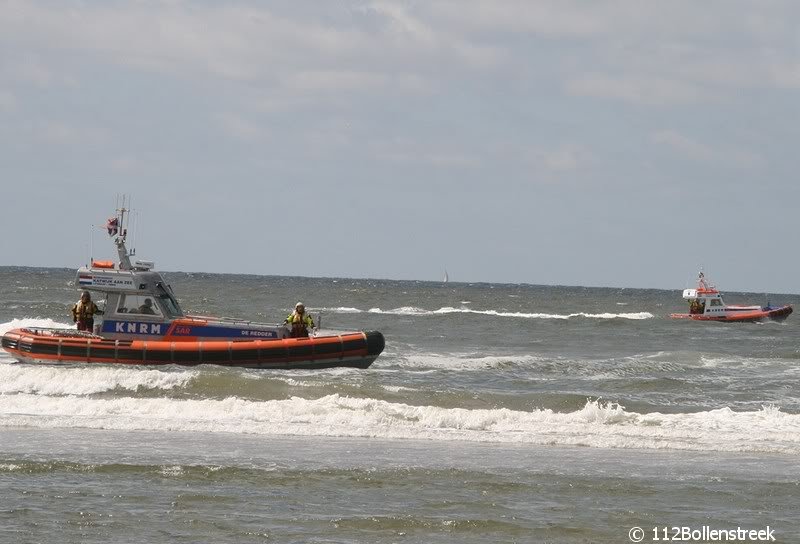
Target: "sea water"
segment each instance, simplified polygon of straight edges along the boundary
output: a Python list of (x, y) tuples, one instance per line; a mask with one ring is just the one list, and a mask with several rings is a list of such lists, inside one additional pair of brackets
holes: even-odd
[[(326, 330), (382, 330), (387, 349), (369, 369), (270, 371), (216, 367), (121, 367), (91, 364), (65, 366), (16, 364), (6, 353), (0, 355), (0, 542), (630, 542), (631, 529), (642, 528), (645, 542), (675, 534), (672, 528), (773, 530), (777, 542), (800, 542), (800, 371), (799, 318), (755, 324), (702, 323), (668, 319), (671, 312), (686, 311), (679, 291), (169, 273), (167, 277), (187, 312), (279, 323), (300, 299)], [(70, 326), (69, 309), (77, 298), (72, 270), (0, 267), (0, 332), (23, 326)], [(728, 293), (728, 303), (795, 303), (800, 296)]]

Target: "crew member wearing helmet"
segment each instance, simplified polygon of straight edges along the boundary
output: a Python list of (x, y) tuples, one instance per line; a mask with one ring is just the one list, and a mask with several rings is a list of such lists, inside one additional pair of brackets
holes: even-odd
[(310, 315), (305, 313), (305, 307), (302, 302), (298, 302), (295, 307), (295, 309), (283, 322), (291, 327), (291, 331), (290, 336), (294, 338), (301, 337), (309, 337), (309, 328), (314, 328), (314, 322)]
[(77, 329), (81, 331), (92, 331), (94, 324), (94, 314), (103, 314), (91, 299), (91, 294), (87, 291), (83, 291), (80, 301), (73, 305), (72, 309), (73, 321), (77, 323)]

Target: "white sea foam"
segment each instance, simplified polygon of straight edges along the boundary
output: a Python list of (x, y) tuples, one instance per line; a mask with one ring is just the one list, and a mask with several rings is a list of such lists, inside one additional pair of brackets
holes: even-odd
[(457, 313), (486, 315), (496, 317), (504, 317), (534, 319), (556, 319), (565, 320), (573, 318), (618, 319), (640, 320), (654, 318), (653, 314), (646, 312), (612, 313), (595, 313), (581, 312), (566, 314), (514, 312), (491, 310), (476, 310), (469, 308), (442, 307), (436, 310), (427, 310), (417, 307), (408, 306), (384, 311), (380, 308), (372, 308), (368, 310), (369, 313), (393, 315), (420, 316), (428, 316)]
[(518, 411), (506, 409), (473, 409), (415, 406), (378, 400), (331, 395), (312, 400), (294, 397), (289, 399), (258, 402), (232, 398), (220, 400), (181, 400), (161, 398), (128, 398), (106, 399), (18, 394), (0, 396), (0, 420), (4, 426), (22, 426), (44, 428), (99, 428), (103, 429), (246, 433), (270, 435), (290, 435), (490, 442), (589, 446), (603, 448), (645, 448), (708, 451), (733, 451), (800, 454), (800, 415), (783, 413), (773, 406), (747, 412), (735, 412), (727, 408), (701, 412), (670, 414), (629, 412), (617, 404), (590, 401), (580, 410), (564, 413), (547, 410)]
[(319, 310), (320, 312), (341, 313), (363, 313), (363, 311), (357, 308), (351, 307), (335, 307), (333, 308), (320, 308)]
[(168, 390), (187, 385), (198, 373), (194, 370), (183, 370), (175, 372), (153, 369), (141, 369), (109, 366), (85, 367), (63, 367), (43, 365), (0, 365), (0, 394), (34, 393), (44, 395), (87, 395), (116, 390), (125, 390), (130, 391), (159, 389)]
[[(581, 312), (566, 314), (534, 313), (524, 312), (514, 312), (495, 310), (479, 310), (463, 307), (459, 308), (451, 307), (443, 307), (436, 310), (429, 310), (413, 306), (406, 306), (387, 310), (376, 307), (370, 308), (365, 312), (377, 314), (411, 316), (429, 316), (459, 313), (485, 315), (495, 317), (503, 317), (537, 319), (556, 319), (565, 320), (579, 317), (601, 319), (623, 319), (638, 320), (654, 318), (653, 314), (646, 312), (612, 313), (608, 312), (598, 313)], [(334, 308), (324, 308), (320, 310), (334, 313), (364, 313), (361, 309), (350, 307), (338, 307)], [(462, 305), (470, 302), (462, 301)]]
[(758, 368), (766, 366), (772, 362), (765, 358), (756, 358), (731, 355), (723, 356), (716, 356), (702, 355), (699, 361), (699, 365), (706, 368), (729, 368), (733, 367), (750, 368)]
[(428, 368), (458, 370), (484, 370), (488, 368), (499, 368), (511, 364), (517, 366), (533, 365), (546, 359), (542, 357), (531, 355), (485, 356), (477, 356), (466, 354), (445, 354), (420, 353), (398, 356), (400, 366), (408, 368)]
[(383, 385), (382, 388), (383, 389), (389, 392), (394, 393), (398, 393), (404, 391), (414, 391), (414, 389), (413, 388), (401, 386), (397, 386)]
[(0, 335), (4, 334), (9, 331), (17, 328), (32, 327), (61, 328), (73, 328), (74, 324), (58, 322), (51, 319), (37, 318), (24, 318), (18, 319), (16, 318), (9, 322), (0, 323)]
[(173, 466), (162, 466), (159, 472), (163, 475), (171, 477), (184, 475), (185, 469), (179, 465), (175, 465)]

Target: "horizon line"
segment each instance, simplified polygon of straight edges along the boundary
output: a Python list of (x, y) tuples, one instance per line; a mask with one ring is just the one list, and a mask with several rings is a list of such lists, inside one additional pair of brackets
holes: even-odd
[[(545, 287), (561, 287), (595, 289), (622, 289), (664, 291), (668, 292), (673, 291), (682, 292), (684, 288), (643, 287), (633, 286), (581, 285), (496, 281), (469, 281), (449, 280), (446, 284), (442, 280), (382, 278), (372, 277), (324, 276), (285, 275), (242, 272), (216, 272), (193, 270), (159, 270), (158, 272), (167, 274), (172, 273), (249, 276), (266, 277), (315, 279), (379, 281), (417, 282), (446, 285), (454, 284), (471, 285), (481, 284), (486, 285)], [(722, 293), (763, 294), (798, 296), (800, 293), (742, 290), (732, 290), (722, 289)], [(8, 265), (0, 264), (0, 268), (22, 268), (37, 269), (76, 270), (74, 267), (60, 266)]]

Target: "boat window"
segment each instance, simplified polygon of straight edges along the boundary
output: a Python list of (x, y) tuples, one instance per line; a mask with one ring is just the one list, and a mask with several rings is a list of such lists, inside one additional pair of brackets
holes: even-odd
[(182, 316), (182, 313), (176, 302), (167, 294), (162, 294), (159, 298), (163, 307), (166, 311), (167, 317), (177, 317)]
[(710, 305), (713, 306), (719, 306), (721, 305), (721, 301), (718, 299), (713, 299), (710, 301)]
[(118, 305), (117, 312), (120, 313), (161, 316), (161, 311), (153, 296), (147, 295), (128, 295), (122, 294)]

